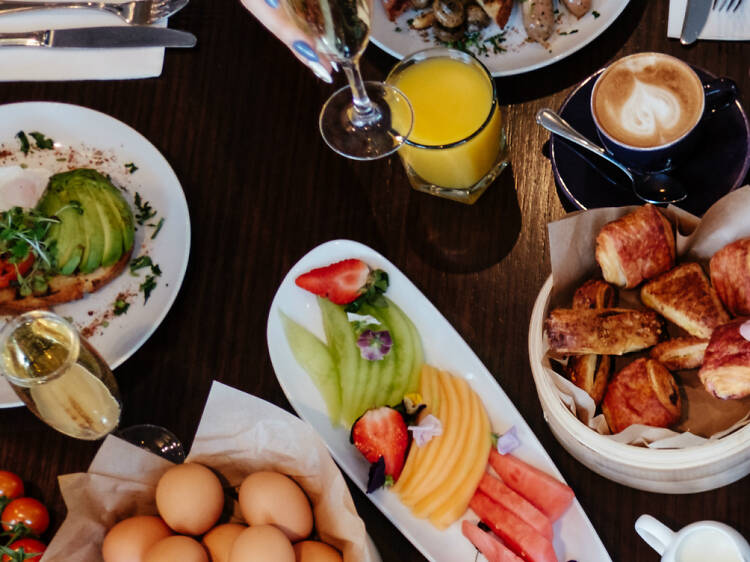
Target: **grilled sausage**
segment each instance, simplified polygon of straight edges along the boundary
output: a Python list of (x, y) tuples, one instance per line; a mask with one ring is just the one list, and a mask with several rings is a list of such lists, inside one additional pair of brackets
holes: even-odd
[(552, 34), (554, 23), (553, 5), (552, 0), (523, 0), (522, 4), (523, 21), (528, 37), (532, 40), (546, 46), (547, 40)]

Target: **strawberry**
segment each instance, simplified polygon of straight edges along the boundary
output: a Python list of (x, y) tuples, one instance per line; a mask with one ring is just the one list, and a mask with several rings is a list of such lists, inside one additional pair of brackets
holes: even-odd
[(386, 290), (388, 282), (386, 274), (380, 270), (373, 270), (365, 263), (358, 259), (347, 259), (323, 267), (317, 268), (299, 276), (295, 281), (298, 286), (319, 296), (327, 298), (332, 302), (340, 305), (352, 303), (361, 297), (371, 303)]
[(385, 475), (391, 476), (394, 482), (398, 479), (403, 468), (408, 442), (408, 433), (406, 424), (400, 413), (396, 410), (386, 406), (368, 410), (354, 423), (351, 433), (351, 441), (370, 463), (377, 463), (383, 457), (385, 465)]

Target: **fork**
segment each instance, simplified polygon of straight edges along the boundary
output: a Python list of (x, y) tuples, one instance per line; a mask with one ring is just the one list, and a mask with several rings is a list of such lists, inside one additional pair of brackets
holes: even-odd
[(63, 8), (82, 9), (96, 9), (115, 14), (129, 24), (140, 25), (146, 25), (154, 23), (175, 13), (187, 5), (188, 0), (135, 0), (118, 3), (96, 2), (91, 1), (37, 2), (18, 0), (0, 0), (0, 14), (12, 13), (42, 9), (59, 9)]
[(734, 12), (738, 9), (742, 2), (742, 0), (713, 0), (712, 10), (721, 11), (730, 11)]

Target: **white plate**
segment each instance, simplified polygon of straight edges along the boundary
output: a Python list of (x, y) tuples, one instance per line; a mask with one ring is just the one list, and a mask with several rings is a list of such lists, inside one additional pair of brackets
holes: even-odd
[[(592, 0), (592, 9), (579, 20), (567, 12), (565, 6), (559, 6), (559, 21), (549, 42), (549, 50), (540, 44), (528, 41), (523, 26), (520, 2), (515, 2), (509, 21), (505, 28), (506, 38), (502, 45), (507, 52), (478, 56), (495, 77), (515, 75), (537, 69), (559, 61), (587, 45), (609, 27), (626, 7), (629, 0)], [(373, 18), (371, 39), (373, 43), (399, 60), (412, 53), (436, 45), (432, 40), (427, 41), (416, 31), (410, 29), (407, 20), (414, 17), (415, 12), (410, 10), (392, 22), (387, 17), (382, 0), (374, 0)], [(483, 31), (483, 37), (491, 37), (502, 31), (494, 22)], [(593, 12), (598, 12), (600, 16), (594, 17)]]
[[(54, 307), (56, 313), (71, 318), (79, 329), (106, 320), (109, 325), (99, 327), (88, 339), (112, 368), (119, 366), (143, 344), (164, 318), (176, 297), (187, 267), (190, 243), (190, 220), (183, 190), (172, 168), (156, 148), (142, 135), (127, 125), (105, 114), (79, 106), (44, 102), (27, 102), (0, 106), (0, 142), (5, 148), (14, 150), (18, 145), (15, 135), (19, 130), (41, 132), (54, 140), (56, 147), (69, 147), (89, 156), (97, 148), (106, 161), (89, 165), (104, 173), (110, 173), (114, 181), (126, 189), (125, 197), (131, 202), (136, 191), (158, 212), (154, 220), (164, 217), (165, 221), (156, 238), (150, 238), (154, 229), (146, 226), (137, 227), (133, 257), (148, 253), (163, 271), (146, 305), (138, 288), (145, 278), (145, 270), (136, 278), (127, 270), (103, 288), (81, 300)], [(5, 380), (0, 376), (0, 408), (22, 405)], [(130, 306), (126, 314), (106, 318), (120, 293), (129, 293)], [(65, 170), (66, 163), (51, 158), (52, 173)], [(128, 173), (125, 164), (132, 162), (139, 168), (132, 174)], [(13, 163), (0, 157), (0, 166)]]
[[(465, 377), (483, 400), (494, 431), (502, 433), (515, 424), (522, 445), (515, 453), (520, 458), (562, 480), (561, 474), (508, 397), (466, 343), (434, 306), (396, 267), (380, 254), (357, 242), (338, 240), (325, 243), (312, 250), (293, 266), (276, 293), (270, 309), (267, 330), (268, 346), (273, 367), (284, 392), (299, 415), (316, 429), (326, 443), (336, 461), (361, 490), (365, 491), (369, 464), (349, 442), (349, 429), (330, 425), (322, 398), (306, 373), (295, 360), (287, 342), (278, 312), (284, 312), (324, 340), (320, 311), (313, 295), (294, 285), (295, 278), (308, 270), (348, 258), (360, 258), (372, 267), (382, 269), (389, 274), (390, 284), (387, 295), (405, 311), (414, 322), (422, 337), (426, 362)], [(476, 550), (462, 535), (459, 522), (440, 532), (426, 520), (415, 518), (393, 493), (382, 489), (368, 495), (370, 499), (419, 550), (430, 561), (471, 562), (475, 560)], [(559, 560), (569, 560), (607, 562), (610, 558), (579, 503), (575, 501), (573, 505), (554, 526), (555, 532), (554, 546)], [(476, 517), (469, 512), (466, 517), (476, 522)]]

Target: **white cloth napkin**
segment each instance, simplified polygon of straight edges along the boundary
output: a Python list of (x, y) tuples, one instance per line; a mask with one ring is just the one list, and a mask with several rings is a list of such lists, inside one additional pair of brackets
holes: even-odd
[[(161, 74), (165, 48), (87, 49), (63, 49), (27, 47), (0, 47), (0, 81), (48, 81), (125, 79), (155, 77)], [(0, 15), (0, 32), (9, 32), (86, 27), (127, 25), (117, 15), (89, 10), (53, 10)], [(163, 28), (167, 23), (160, 23)]]
[[(707, 21), (698, 39), (721, 40), (750, 40), (750, 0), (743, 0), (738, 9), (733, 12), (711, 10)], [(670, 0), (668, 27), (668, 37), (675, 38), (680, 37), (688, 0)]]

